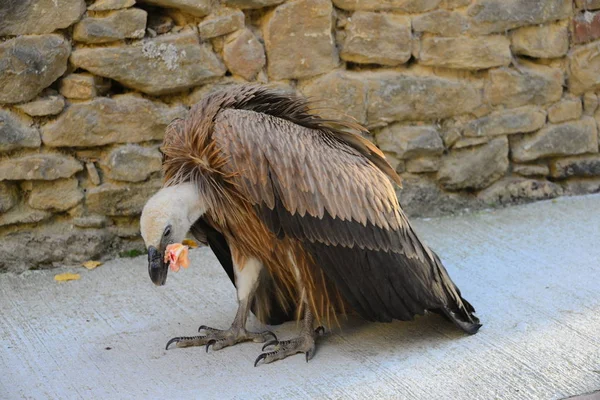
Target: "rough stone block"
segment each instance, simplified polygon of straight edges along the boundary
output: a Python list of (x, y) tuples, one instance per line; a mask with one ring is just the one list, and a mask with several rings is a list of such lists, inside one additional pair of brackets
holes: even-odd
[(564, 195), (581, 195), (600, 192), (600, 178), (572, 178), (561, 182), (564, 189)]
[(252, 32), (248, 29), (243, 29), (228, 36), (225, 40), (223, 55), (225, 63), (228, 69), (232, 74), (240, 76), (246, 80), (253, 80), (266, 64), (266, 59), (264, 47)]
[(50, 33), (58, 29), (66, 28), (78, 20), (85, 11), (86, 5), (84, 0), (61, 0), (60, 3), (55, 0), (18, 0), (12, 1), (2, 0), (2, 4), (0, 4), (0, 36), (9, 35), (22, 35)]
[(565, 20), (564, 22), (522, 27), (511, 32), (511, 48), (513, 53), (538, 58), (553, 58), (562, 57), (567, 54), (569, 47), (569, 39), (568, 24)]
[(7, 110), (0, 109), (0, 153), (22, 148), (38, 148), (41, 144), (40, 133), (36, 128), (30, 127), (31, 123), (28, 123), (15, 114)]
[(268, 63), (268, 75), (275, 80), (304, 78), (328, 72), (336, 67), (339, 62), (334, 39), (332, 35), (332, 3), (328, 0), (291, 0), (277, 7), (270, 14), (264, 26), (263, 34), (265, 41)]
[[(24, 204), (19, 204), (5, 212), (0, 214), (0, 227), (18, 224), (25, 224), (36, 223), (49, 218), (53, 215), (50, 212), (42, 210), (36, 210), (31, 208)], [(3, 245), (0, 248), (6, 246), (6, 241), (4, 237), (2, 241)]]
[(469, 21), (464, 15), (458, 12), (453, 12), (445, 10), (436, 10), (428, 13), (416, 16), (412, 18), (412, 27), (415, 32), (425, 32), (447, 37), (452, 36), (458, 36), (466, 32), (469, 28)]
[(144, 147), (137, 145), (130, 144), (113, 149), (108, 155), (102, 164), (105, 170), (105, 176), (114, 180), (132, 182), (138, 182), (146, 180), (152, 173), (161, 170), (162, 162), (162, 158), (158, 149)]
[(75, 159), (69, 156), (65, 156), (60, 154), (46, 153), (34, 154), (21, 156), (0, 160), (0, 181), (7, 180), (53, 180), (70, 177), (83, 169), (82, 165)]
[(35, 209), (63, 211), (67, 210), (75, 206), (82, 200), (84, 196), (82, 191), (79, 187), (78, 181), (74, 178), (68, 179), (61, 179), (54, 181), (39, 181), (33, 182), (32, 190), (29, 196), (28, 202), (29, 206)]
[(173, 8), (194, 16), (200, 17), (208, 15), (216, 4), (215, 0), (136, 0), (140, 3), (145, 3), (164, 8)]
[(75, 67), (86, 69), (95, 74), (116, 80), (125, 86), (153, 95), (157, 95), (185, 90), (200, 84), (211, 78), (219, 77), (225, 74), (225, 68), (208, 43), (199, 44), (197, 35), (193, 32), (185, 32), (178, 34), (161, 36), (129, 45), (125, 44), (111, 47), (82, 48), (74, 51), (70, 60)]
[(70, 105), (58, 118), (42, 127), (42, 140), (46, 146), (85, 147), (117, 143), (138, 142), (162, 139), (167, 125), (174, 119), (185, 116), (186, 109), (180, 106), (169, 107), (161, 103), (151, 101), (134, 94), (116, 95), (112, 98), (98, 98), (88, 101)]
[(108, 218), (104, 216), (96, 215), (88, 215), (80, 217), (75, 217), (72, 221), (75, 226), (85, 228), (104, 228), (108, 222)]
[(47, 95), (49, 96), (39, 97), (28, 103), (20, 104), (13, 107), (31, 116), (42, 116), (55, 115), (60, 113), (64, 109), (65, 103), (64, 98), (59, 95)]
[(415, 159), (407, 160), (405, 166), (407, 172), (414, 173), (422, 173), (433, 172), (438, 171), (441, 165), (441, 159), (438, 157), (420, 157)]
[(11, 182), (0, 182), (0, 214), (5, 213), (17, 204), (19, 198), (17, 186)]
[(109, 90), (110, 88), (110, 82), (103, 78), (87, 73), (71, 73), (60, 80), (60, 92), (64, 97), (72, 99), (91, 99)]
[(441, 155), (444, 149), (444, 146), (438, 131), (434, 126), (409, 126), (398, 124), (394, 124), (384, 128), (376, 134), (376, 144), (384, 151), (395, 154), (400, 159), (405, 159), (426, 156), (434, 156)]
[(136, 217), (133, 218), (129, 217), (117, 217), (113, 219), (115, 224), (109, 228), (110, 232), (115, 235), (122, 238), (132, 238), (140, 235), (140, 219)]
[(472, 195), (459, 192), (455, 193), (443, 191), (438, 184), (427, 176), (422, 174), (409, 174), (402, 174), (403, 186), (397, 193), (403, 209), (408, 215), (423, 216), (437, 216), (447, 214), (461, 209), (470, 208), (479, 208), (478, 200)]
[(347, 10), (383, 11), (398, 11), (412, 13), (419, 13), (428, 11), (433, 9), (440, 4), (441, 0), (388, 0), (384, 1), (378, 0), (333, 0), (334, 5), (339, 8)]
[(150, 34), (152, 34), (151, 30), (157, 34), (164, 34), (170, 32), (174, 28), (175, 24), (173, 18), (167, 15), (157, 14), (149, 14), (147, 21), (147, 28)]
[(312, 100), (316, 108), (323, 104), (327, 105), (323, 110), (319, 110), (319, 114), (326, 118), (339, 119), (343, 119), (349, 116), (355, 119), (362, 124), (366, 124), (367, 120), (367, 108), (366, 99), (368, 86), (362, 74), (356, 72), (341, 70), (336, 70), (310, 81), (306, 81), (298, 87), (303, 95)]
[(471, 20), (471, 32), (478, 34), (502, 33), (514, 28), (529, 25), (535, 25), (567, 18), (571, 16), (572, 12), (572, 0), (546, 0), (542, 1), (520, 0), (475, 0), (469, 8), (467, 12)]
[(512, 171), (517, 174), (524, 176), (548, 176), (550, 173), (549, 167), (544, 164), (512, 164)]
[(558, 101), (562, 96), (563, 73), (560, 69), (528, 63), (523, 63), (523, 66), (518, 70), (502, 68), (489, 71), (489, 78), (484, 90), (485, 97), (488, 102), (493, 105), (502, 105), (512, 108), (529, 104), (532, 105), (537, 104), (541, 105)]
[(467, 36), (455, 37), (426, 37), (422, 39), (418, 58), (420, 63), (424, 65), (471, 70), (476, 70), (490, 68), (500, 66), (508, 66), (512, 60), (510, 50), (510, 41), (503, 35), (494, 35), (490, 36), (472, 37)]
[(487, 143), (491, 140), (492, 137), (488, 137), (484, 136), (485, 137), (462, 137), (455, 142), (452, 146), (453, 149), (461, 149), (469, 147), (478, 146)]
[(554, 125), (549, 125), (532, 135), (526, 135), (521, 138), (515, 138), (511, 142), (511, 147), (513, 160), (519, 162), (525, 162), (547, 157), (575, 155), (586, 153), (594, 153), (598, 152), (598, 139), (596, 123), (594, 119), (590, 117), (585, 117), (580, 120)]
[(442, 128), (441, 134), (444, 145), (449, 148), (458, 141), (461, 137), (461, 130), (458, 126), (451, 125), (449, 126), (447, 125)]
[(443, 187), (448, 190), (473, 189), (481, 189), (488, 186), (505, 175), (509, 165), (508, 156), (508, 141), (506, 137), (500, 137), (492, 140), (488, 143), (480, 146), (458, 150), (454, 150), (442, 157), (442, 164), (437, 176), (438, 180)]
[(576, 6), (579, 8), (586, 10), (593, 10), (600, 9), (600, 0), (575, 0)]
[(221, 8), (208, 16), (198, 25), (200, 36), (203, 39), (207, 39), (227, 34), (242, 28), (244, 27), (245, 19), (244, 13), (240, 10), (229, 8)]
[(87, 7), (88, 10), (93, 11), (101, 11), (116, 10), (121, 9), (128, 8), (136, 4), (136, 0), (96, 0), (95, 2)]
[(439, 6), (447, 9), (453, 9), (467, 6), (471, 4), (471, 0), (442, 0)]
[(286, 0), (223, 0), (226, 5), (237, 8), (242, 9), (256, 9), (278, 5), (284, 2)]
[(596, 154), (592, 155), (586, 155), (552, 160), (550, 163), (550, 168), (551, 176), (554, 178), (562, 179), (574, 176), (585, 177), (600, 176), (600, 155)]
[[(2, 239), (3, 244), (0, 248), (0, 269), (19, 272), (35, 267), (46, 267), (51, 266), (55, 263), (62, 265), (77, 264), (90, 259), (96, 260), (109, 255), (111, 250), (117, 245), (106, 229), (81, 229), (66, 223), (52, 223), (15, 233)], [(50, 213), (40, 210), (35, 210), (36, 213)]]
[(73, 33), (73, 39), (80, 42), (91, 43), (104, 43), (127, 39), (139, 39), (144, 37), (146, 28), (147, 12), (141, 9), (135, 8), (130, 9), (113, 11), (106, 15), (101, 17), (88, 17), (83, 19), (74, 26)]
[(486, 116), (470, 122), (465, 125), (463, 129), (463, 135), (468, 137), (489, 136), (531, 132), (541, 128), (545, 124), (546, 118), (546, 114), (541, 108), (533, 106), (524, 106), (524, 107), (494, 112)]
[(51, 84), (65, 72), (69, 55), (71, 48), (69, 43), (62, 35), (52, 34), (51, 35), (29, 36), (20, 36), (0, 43), (0, 93), (0, 103), (15, 103), (27, 101), (33, 99), (44, 89)]
[(587, 45), (576, 48), (571, 51), (568, 56), (569, 62), (568, 72), (569, 78), (569, 88), (572, 93), (576, 95), (580, 95), (585, 92), (591, 90), (596, 90), (600, 88), (600, 74), (597, 72), (600, 71), (600, 42), (594, 42)]
[(161, 180), (157, 179), (139, 184), (128, 184), (106, 183), (99, 186), (88, 189), (86, 196), (86, 205), (89, 212), (102, 215), (117, 216), (139, 215), (148, 199), (162, 186)]
[(573, 42), (576, 44), (589, 42), (600, 38), (600, 12), (592, 12), (587, 11), (578, 14), (573, 20)]
[(478, 194), (478, 198), (487, 204), (495, 205), (499, 205), (515, 203), (519, 203), (526, 201), (540, 200), (553, 198), (563, 194), (562, 188), (557, 184), (544, 180), (538, 180), (515, 177), (507, 177), (495, 183), (491, 186)]
[(471, 112), (482, 104), (481, 91), (469, 81), (435, 76), (425, 76), (411, 73), (410, 69), (407, 71), (393, 71), (365, 72), (361, 73), (368, 84), (367, 120), (370, 127), (381, 126), (394, 121), (435, 120)]
[(98, 186), (101, 182), (100, 176), (96, 167), (94, 163), (92, 162), (86, 162), (86, 172), (87, 170), (89, 180), (91, 181), (93, 185)]
[(595, 93), (591, 92), (586, 92), (583, 96), (583, 114), (589, 116), (593, 115), (597, 109), (598, 108), (598, 104), (599, 102), (598, 97)]
[(551, 123), (558, 123), (570, 120), (579, 119), (582, 115), (583, 112), (581, 100), (580, 98), (568, 98), (562, 100), (558, 103), (554, 104), (548, 108), (548, 118)]
[(357, 11), (352, 16), (345, 29), (346, 34), (340, 55), (343, 60), (358, 63), (372, 63), (393, 66), (404, 63), (411, 58), (411, 23), (408, 17), (391, 14)]

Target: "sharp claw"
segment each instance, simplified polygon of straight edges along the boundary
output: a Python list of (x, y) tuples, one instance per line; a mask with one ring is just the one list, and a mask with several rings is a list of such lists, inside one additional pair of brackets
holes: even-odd
[(324, 334), (325, 330), (326, 329), (322, 326), (320, 326), (315, 329), (315, 334), (320, 335)]
[(180, 337), (176, 337), (171, 339), (167, 342), (165, 350), (168, 350), (170, 345), (173, 343), (176, 343), (183, 339)]
[(278, 340), (276, 339), (274, 340), (272, 340), (264, 344), (261, 350), (262, 351), (264, 351), (266, 347), (273, 345), (278, 343)]
[(207, 353), (208, 353), (209, 349), (210, 346), (216, 343), (216, 341), (217, 340), (213, 339), (211, 340), (207, 343), (205, 348)]
[(198, 332), (200, 332), (202, 330), (206, 330), (208, 327), (206, 325), (202, 325), (198, 328)]
[(265, 353), (261, 353), (263, 354), (260, 354), (257, 358), (254, 363), (254, 367), (256, 367), (259, 362), (267, 357), (267, 354)]
[(311, 351), (312, 350), (308, 350), (305, 354), (306, 358), (306, 362), (308, 363), (308, 361), (312, 358), (313, 354)]
[(269, 331), (268, 331), (264, 333), (271, 335), (276, 343), (277, 341), (278, 343), (278, 339), (277, 337), (273, 332)]

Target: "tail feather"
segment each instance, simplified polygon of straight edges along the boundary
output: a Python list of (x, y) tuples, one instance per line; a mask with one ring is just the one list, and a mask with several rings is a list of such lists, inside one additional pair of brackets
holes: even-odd
[[(440, 310), (446, 317), (458, 327), (464, 331), (469, 334), (476, 334), (482, 325), (477, 317), (470, 313), (468, 319), (464, 318), (464, 316), (449, 309), (445, 307)], [(464, 302), (469, 303), (463, 299)]]

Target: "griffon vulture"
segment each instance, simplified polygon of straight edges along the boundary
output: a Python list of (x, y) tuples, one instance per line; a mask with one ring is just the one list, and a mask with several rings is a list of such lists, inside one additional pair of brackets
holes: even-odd
[[(320, 328), (314, 329), (314, 324), (327, 325), (337, 322), (336, 314), (353, 311), (369, 321), (410, 320), (428, 310), (441, 314), (470, 335), (481, 327), (472, 306), (463, 298), (436, 254), (420, 241), (399, 205), (393, 186), (401, 181), (380, 150), (360, 135), (365, 129), (353, 122), (322, 119), (310, 113), (309, 104), (305, 99), (254, 85), (242, 85), (208, 95), (190, 110), (187, 118), (173, 121), (167, 129), (162, 148), (165, 186), (146, 203), (141, 218), (141, 232), (148, 250), (149, 274), (155, 284), (164, 285), (170, 263), (164, 257), (168, 246), (182, 242), (188, 231), (212, 249), (236, 288), (239, 307), (230, 329), (222, 330), (201, 326), (202, 336), (175, 337), (168, 342), (180, 347), (206, 345), (206, 351), (212, 345), (215, 350), (244, 341), (264, 342), (274, 336), (262, 349), (272, 346), (271, 350), (260, 354), (255, 363), (269, 363), (300, 352), (306, 353), (307, 362), (313, 355)], [(299, 337), (281, 342), (270, 332), (249, 332), (244, 328), (250, 310), (265, 324), (278, 324), (295, 319), (304, 319)]]

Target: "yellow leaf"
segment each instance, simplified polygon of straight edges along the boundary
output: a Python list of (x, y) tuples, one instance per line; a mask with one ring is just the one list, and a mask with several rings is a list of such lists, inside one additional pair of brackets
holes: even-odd
[(89, 270), (91, 270), (96, 268), (101, 265), (102, 265), (102, 262), (89, 260), (81, 265), (83, 266)]
[(60, 282), (75, 280), (79, 280), (80, 279), (80, 275), (79, 274), (69, 273), (63, 273), (54, 276), (54, 280)]
[(196, 248), (199, 246), (198, 243), (193, 240), (189, 239), (184, 239), (182, 242), (182, 244), (188, 246), (188, 247), (194, 249), (192, 248)]

